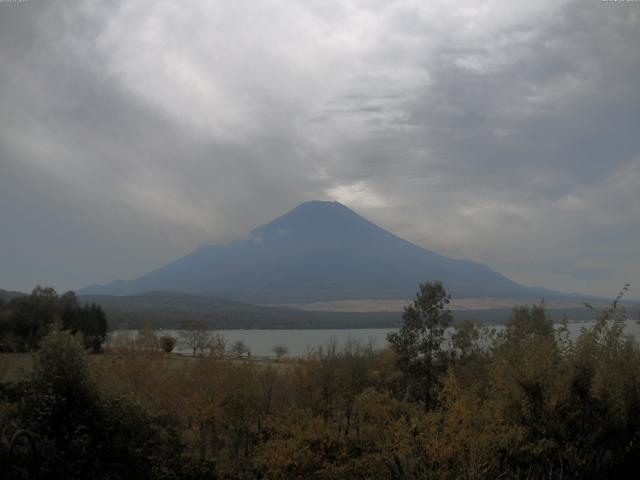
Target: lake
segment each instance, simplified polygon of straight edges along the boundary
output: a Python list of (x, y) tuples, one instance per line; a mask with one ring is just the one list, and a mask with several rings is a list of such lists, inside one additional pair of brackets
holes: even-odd
[[(355, 340), (366, 344), (372, 342), (375, 349), (383, 349), (387, 344), (387, 334), (398, 329), (328, 329), (306, 330), (268, 330), (221, 330), (216, 332), (223, 336), (229, 346), (240, 339), (247, 345), (254, 356), (275, 356), (272, 350), (274, 346), (283, 346), (287, 348), (289, 356), (300, 356), (318, 347), (327, 345), (335, 340), (341, 348), (348, 340)], [(181, 353), (189, 353), (189, 349), (181, 342), (180, 330), (158, 330), (156, 334), (173, 336), (179, 340), (175, 351)], [(568, 326), (571, 338), (576, 338), (582, 329), (592, 326), (594, 322), (571, 322)], [(640, 325), (634, 320), (628, 320), (625, 326), (625, 333), (640, 338)], [(118, 330), (111, 332), (110, 336), (120, 335), (126, 332)], [(129, 333), (134, 337), (137, 332), (132, 329)], [(503, 327), (494, 327), (498, 330)]]

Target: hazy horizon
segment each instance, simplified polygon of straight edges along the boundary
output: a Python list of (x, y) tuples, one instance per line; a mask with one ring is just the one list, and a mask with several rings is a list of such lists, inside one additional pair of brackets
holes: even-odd
[(630, 281), (629, 299), (640, 299), (640, 47), (640, 2), (483, 2), (345, 1), (206, 2), (102, 2), (80, 0), (62, 3), (35, 1), (0, 3), (0, 289), (30, 291), (37, 283), (64, 290), (134, 278), (208, 244), (226, 243), (310, 200), (337, 200), (381, 227), (417, 245), (446, 256), (481, 262), (520, 284), (611, 297)]

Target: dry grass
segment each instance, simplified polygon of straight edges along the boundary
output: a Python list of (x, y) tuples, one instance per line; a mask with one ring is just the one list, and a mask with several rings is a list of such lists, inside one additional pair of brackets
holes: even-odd
[[(33, 365), (33, 353), (0, 353), (0, 383), (16, 382), (24, 379), (31, 372)], [(198, 362), (202, 361), (204, 357), (195, 357), (178, 354), (163, 354), (145, 355), (132, 353), (130, 358), (136, 358), (140, 361), (156, 363), (156, 367), (163, 371), (174, 372), (183, 371)], [(233, 360), (234, 363), (250, 363), (263, 366), (272, 366), (278, 368), (291, 366), (296, 359), (284, 358), (279, 361), (269, 357), (253, 357), (249, 359), (243, 359)], [(89, 367), (94, 371), (114, 361), (126, 361), (126, 356), (114, 353), (108, 353), (97, 355), (89, 355)]]
[[(264, 305), (269, 306), (293, 308), (305, 311), (326, 312), (349, 312), (356, 313), (379, 312), (402, 312), (405, 306), (410, 304), (412, 300), (382, 299), (346, 300), (306, 303), (296, 303)], [(494, 298), (453, 298), (449, 307), (453, 310), (476, 310), (509, 309), (521, 305), (538, 303), (540, 298), (522, 299)], [(545, 302), (548, 308), (560, 309), (581, 308), (582, 304), (581, 300), (566, 299), (568, 300), (553, 300)]]
[(0, 383), (14, 382), (23, 379), (31, 371), (33, 364), (33, 359), (32, 354), (26, 353), (0, 353)]

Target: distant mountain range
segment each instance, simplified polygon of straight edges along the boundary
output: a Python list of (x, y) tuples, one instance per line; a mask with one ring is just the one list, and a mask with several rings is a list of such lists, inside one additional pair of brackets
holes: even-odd
[(9, 291), (1, 289), (0, 290), (0, 299), (6, 302), (10, 301), (14, 298), (20, 297), (26, 295), (26, 294), (21, 292), (15, 291)]
[(494, 297), (528, 300), (532, 299), (569, 297), (569, 295), (541, 288), (526, 287), (477, 262), (448, 258), (413, 244), (379, 227), (337, 202), (311, 201), (300, 205), (288, 213), (252, 231), (248, 239), (224, 245), (205, 246), (171, 263), (130, 281), (116, 281), (106, 285), (94, 285), (77, 291), (81, 295), (131, 295), (153, 291), (168, 291), (209, 296), (256, 304), (296, 303), (351, 299), (412, 299), (420, 283), (431, 280), (442, 280), (447, 291), (457, 298), (473, 298)]

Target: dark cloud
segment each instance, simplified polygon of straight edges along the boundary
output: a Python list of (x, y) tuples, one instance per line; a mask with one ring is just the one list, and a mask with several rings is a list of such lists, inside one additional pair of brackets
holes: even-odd
[(529, 5), (506, 2), (455, 4), (435, 2), (295, 2), (282, 0), (267, 7), (250, 2), (216, 3), (140, 2), (0, 3), (0, 240), (0, 287), (26, 289), (37, 283), (52, 284), (61, 289), (135, 276), (206, 243), (227, 241), (311, 198), (336, 198), (409, 240), (445, 254), (482, 261), (521, 282), (572, 291), (609, 295), (639, 276), (640, 174), (640, 97), (636, 94), (640, 70), (640, 7), (630, 2), (539, 2)]

